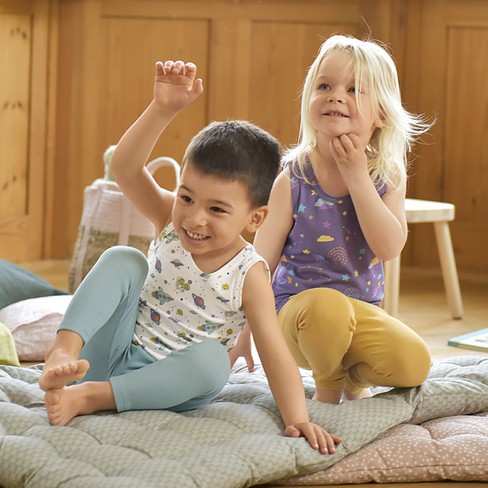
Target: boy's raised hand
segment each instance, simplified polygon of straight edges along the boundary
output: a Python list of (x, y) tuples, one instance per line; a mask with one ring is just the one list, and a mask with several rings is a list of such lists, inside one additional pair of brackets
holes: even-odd
[(196, 66), (192, 63), (185, 63), (180, 60), (176, 61), (168, 60), (164, 62), (158, 61), (156, 64), (156, 70), (154, 88), (154, 99), (158, 106), (166, 112), (177, 112), (192, 103), (203, 91), (202, 79), (195, 79), (196, 75)]
[(290, 437), (305, 437), (308, 441), (312, 448), (317, 450), (323, 454), (334, 454), (336, 450), (336, 445), (341, 443), (342, 439), (328, 432), (319, 426), (310, 422), (303, 422), (287, 426), (284, 432), (285, 436)]

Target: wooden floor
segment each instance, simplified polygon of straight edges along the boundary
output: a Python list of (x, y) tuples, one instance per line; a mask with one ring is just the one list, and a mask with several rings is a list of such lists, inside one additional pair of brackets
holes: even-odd
[[(428, 343), (434, 359), (438, 359), (462, 354), (488, 355), (488, 353), (452, 347), (447, 345), (448, 338), (483, 328), (488, 328), (488, 280), (482, 282), (465, 280), (461, 282), (461, 289), (465, 313), (461, 320), (455, 320), (451, 318), (448, 309), (442, 280), (440, 276), (425, 275), (418, 270), (408, 269), (402, 269), (399, 310), (399, 318), (419, 333)], [(42, 261), (30, 263), (21, 263), (22, 266), (39, 275), (55, 286), (67, 290), (67, 280), (69, 265), (69, 261)]]

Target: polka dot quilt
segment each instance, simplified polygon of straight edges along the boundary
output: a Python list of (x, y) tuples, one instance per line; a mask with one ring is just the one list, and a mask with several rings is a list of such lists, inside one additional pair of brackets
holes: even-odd
[(267, 483), (316, 484), (412, 481), (451, 480), (487, 480), (488, 434), (488, 358), (463, 356), (435, 363), (427, 381), (421, 387), (405, 389), (378, 389), (373, 398), (356, 401), (346, 401), (338, 405), (326, 405), (310, 400), (313, 393), (313, 381), (304, 371), (303, 377), (311, 420), (344, 438), (335, 455), (321, 455), (309, 447), (305, 440), (283, 437), (283, 426), (262, 369), (250, 374), (242, 362), (235, 367), (228, 384), (214, 402), (202, 408), (179, 414), (164, 411), (108, 412), (74, 418), (66, 427), (54, 427), (49, 425), (43, 402), (43, 393), (37, 385), (41, 367), (25, 368), (0, 366), (0, 484), (1, 488), (18, 487), (52, 488), (61, 487), (164, 487), (235, 488)]
[(369, 483), (427, 482), (447, 480), (454, 481), (488, 481), (488, 411), (480, 414), (455, 416), (431, 420), (420, 425), (403, 424), (390, 429), (373, 442), (327, 469), (307, 476), (291, 478), (283, 481), (282, 485), (319, 485)]

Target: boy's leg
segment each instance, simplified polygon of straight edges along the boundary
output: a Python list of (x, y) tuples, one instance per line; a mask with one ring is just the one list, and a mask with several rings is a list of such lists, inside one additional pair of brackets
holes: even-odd
[(316, 383), (316, 392), (314, 398), (320, 401), (331, 403), (339, 403), (346, 380), (346, 372), (342, 363), (344, 357), (349, 349), (355, 329), (354, 311), (348, 298), (336, 290), (324, 288), (305, 290), (291, 298), (279, 313), (279, 318), (285, 339), (298, 365), (306, 369), (311, 369)]
[[(230, 361), (225, 347), (216, 341), (205, 341), (174, 352), (166, 358), (132, 371), (115, 376), (110, 379), (117, 409), (118, 411), (156, 409), (168, 409), (174, 411), (181, 411), (193, 409), (209, 402), (217, 395), (227, 382), (230, 372)], [(136, 345), (139, 351), (134, 354), (148, 354)]]
[(375, 385), (401, 387), (410, 387), (417, 386), (424, 382), (430, 370), (431, 364), (431, 358), (429, 350), (423, 339), (408, 326), (378, 307), (355, 299), (351, 299), (355, 311), (356, 327), (350, 348), (344, 359), (343, 363), (348, 372), (346, 388), (348, 392), (354, 393), (367, 386)]
[(89, 381), (58, 389), (51, 389), (46, 392), (45, 401), (48, 414), (52, 425), (65, 425), (75, 416), (88, 414), (103, 410), (116, 410), (168, 409), (174, 411), (183, 411), (193, 409), (210, 402), (225, 385), (230, 373), (230, 362), (225, 348), (217, 342), (206, 341), (176, 352), (167, 358), (156, 362), (139, 346), (132, 346), (131, 358), (127, 365), (132, 371), (113, 378), (109, 381)]
[[(117, 363), (125, 355), (131, 344), (138, 307), (140, 292), (147, 274), (147, 261), (140, 251), (127, 247), (114, 247), (104, 252), (96, 264), (78, 288), (65, 314), (55, 341), (49, 352), (40, 381), (42, 389), (60, 388), (70, 381), (80, 380), (79, 370), (84, 370), (84, 379), (107, 380)], [(91, 369), (86, 374), (88, 362)]]

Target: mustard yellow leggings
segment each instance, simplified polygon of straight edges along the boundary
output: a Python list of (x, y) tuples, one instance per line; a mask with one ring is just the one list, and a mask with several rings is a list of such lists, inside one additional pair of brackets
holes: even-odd
[(318, 389), (337, 391), (345, 390), (354, 393), (371, 386), (384, 386), (407, 387), (418, 386), (426, 379), (431, 365), (430, 353), (426, 344), (412, 329), (377, 306), (349, 297), (333, 289), (318, 288), (304, 291), (289, 299), (279, 313), (279, 319), (285, 338), (298, 366), (312, 371)]

